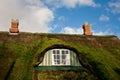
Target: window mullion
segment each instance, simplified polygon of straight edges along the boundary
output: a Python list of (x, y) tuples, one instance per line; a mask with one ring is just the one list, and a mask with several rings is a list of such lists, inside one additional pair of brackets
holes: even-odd
[(61, 50), (59, 50), (60, 54), (60, 66), (61, 64)]
[(62, 48), (60, 51), (60, 65), (62, 65)]

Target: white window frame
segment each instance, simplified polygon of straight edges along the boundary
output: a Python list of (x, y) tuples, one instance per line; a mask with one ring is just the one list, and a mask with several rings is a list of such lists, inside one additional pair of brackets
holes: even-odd
[[(60, 66), (69, 65), (70, 65), (70, 50), (66, 49), (54, 49), (52, 51), (52, 65), (58, 66), (62, 65)], [(67, 51), (67, 53), (64, 53), (65, 57), (65, 63), (63, 63), (63, 59), (64, 61), (63, 56), (63, 52), (61, 51)], [(58, 53), (60, 54), (56, 53), (54, 55), (53, 51), (57, 52), (56, 51), (58, 50), (60, 52)], [(59, 55), (59, 60), (58, 58), (57, 60), (57, 55)], [(55, 55), (56, 57), (56, 64), (55, 61)], [(58, 59), (59, 63), (57, 63), (57, 61)]]

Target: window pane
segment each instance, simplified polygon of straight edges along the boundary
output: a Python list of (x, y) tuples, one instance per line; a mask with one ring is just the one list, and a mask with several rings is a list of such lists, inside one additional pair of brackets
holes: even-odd
[(56, 55), (54, 55), (54, 59), (57, 59)]
[(66, 59), (62, 59), (62, 64), (66, 64)]
[(66, 54), (64, 54), (66, 53), (62, 54), (62, 64), (66, 64)]
[(60, 59), (60, 55), (57, 55), (57, 59)]
[(54, 60), (54, 64), (58, 63), (57, 62), (57, 60)]
[(62, 50), (62, 54), (65, 54), (65, 52), (66, 51)]
[(60, 64), (60, 60), (57, 60), (57, 64)]
[(66, 54), (68, 54), (68, 51), (65, 51)]
[(64, 54), (62, 54), (62, 59), (66, 59), (66, 55)]
[(57, 54), (60, 54), (59, 50), (57, 50)]
[(55, 54), (55, 50), (53, 50), (53, 54)]

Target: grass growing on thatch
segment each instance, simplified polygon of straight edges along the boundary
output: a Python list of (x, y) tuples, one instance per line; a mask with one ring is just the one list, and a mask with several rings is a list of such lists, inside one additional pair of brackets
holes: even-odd
[[(37, 34), (27, 33), (21, 33), (17, 36), (13, 36), (7, 35), (9, 34), (5, 32), (1, 32), (0, 35), (0, 78), (2, 80), (8, 79), (9, 80), (33, 80), (34, 74), (33, 70), (34, 70), (33, 64), (35, 64), (37, 60), (36, 60), (38, 55), (45, 49), (55, 44), (60, 44), (70, 46), (75, 48), (84, 58), (92, 67), (93, 70), (97, 77), (101, 80), (119, 80), (120, 78), (120, 57), (119, 59), (120, 53), (120, 40), (119, 40), (114, 36), (106, 36), (108, 37), (102, 36), (99, 37), (95, 36), (90, 37), (89, 35), (88, 37), (81, 35), (71, 35), (65, 34), (67, 35), (61, 34), (41, 34), (35, 33)], [(57, 75), (56, 78), (57, 79), (59, 80), (60, 78), (64, 80), (67, 74), (67, 72), (64, 73), (66, 74)], [(77, 79), (77, 75), (79, 75), (79, 73), (77, 74), (73, 72), (70, 72), (71, 78)], [(39, 73), (39, 75), (43, 75), (44, 76), (39, 76), (39, 78), (43, 78), (48, 74), (46, 73), (43, 74)], [(54, 78), (51, 73), (51, 75), (50, 76)], [(90, 79), (91, 80), (91, 76)]]

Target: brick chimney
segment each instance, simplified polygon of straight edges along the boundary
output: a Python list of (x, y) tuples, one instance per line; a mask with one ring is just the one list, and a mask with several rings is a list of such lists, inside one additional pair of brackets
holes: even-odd
[(83, 23), (83, 31), (84, 33), (82, 34), (87, 35), (92, 35), (92, 32), (90, 30), (90, 24), (89, 23), (85, 23), (84, 25)]
[(11, 28), (9, 29), (10, 33), (18, 33), (19, 31), (18, 27), (19, 23), (18, 19), (14, 20), (13, 18), (11, 21)]

